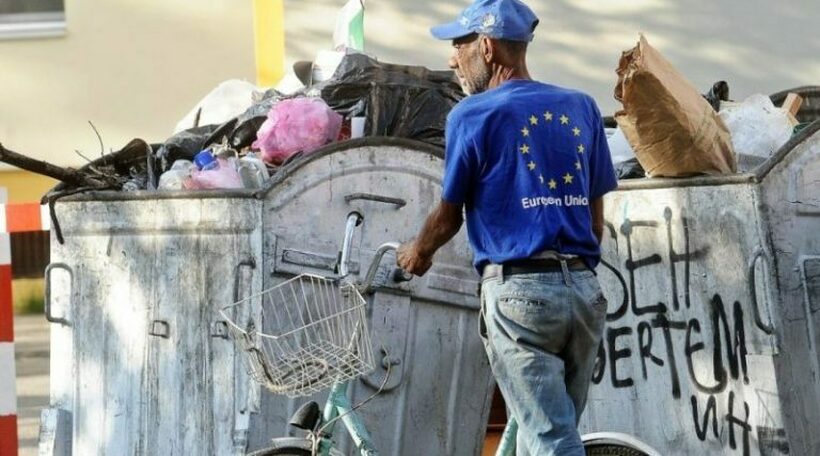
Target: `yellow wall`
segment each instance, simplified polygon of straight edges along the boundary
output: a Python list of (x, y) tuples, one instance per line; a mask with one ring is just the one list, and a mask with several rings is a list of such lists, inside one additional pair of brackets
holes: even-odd
[(0, 187), (8, 189), (8, 203), (18, 203), (39, 202), (41, 198), (44, 194), (58, 183), (56, 180), (46, 177), (20, 170), (0, 170)]
[[(8, 203), (36, 203), (49, 190), (59, 182), (46, 177), (20, 170), (9, 169), (11, 170), (0, 170), (0, 186), (8, 191)], [(44, 281), (40, 279), (18, 279), (12, 281), (12, 299), (15, 312), (38, 312), (43, 299), (44, 291), (43, 285)]]

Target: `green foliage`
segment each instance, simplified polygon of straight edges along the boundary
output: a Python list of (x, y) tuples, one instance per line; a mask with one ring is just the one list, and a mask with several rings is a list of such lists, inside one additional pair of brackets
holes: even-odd
[(30, 294), (23, 298), (15, 301), (14, 310), (16, 314), (26, 315), (33, 314), (42, 314), (44, 311), (44, 299), (42, 295)]

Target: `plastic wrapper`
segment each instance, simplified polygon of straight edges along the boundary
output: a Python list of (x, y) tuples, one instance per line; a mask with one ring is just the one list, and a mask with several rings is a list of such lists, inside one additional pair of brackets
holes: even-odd
[(295, 98), (281, 101), (272, 107), (257, 134), (257, 139), (253, 144), (253, 148), (261, 150), (264, 161), (276, 164), (280, 164), (290, 156), (297, 152), (309, 153), (334, 140), (338, 137), (342, 122), (342, 117), (329, 108), (323, 100), (316, 98)]
[(195, 165), (189, 161), (185, 160), (177, 160), (170, 169), (160, 176), (158, 186), (157, 186), (159, 190), (181, 190), (191, 186), (190, 181), (192, 172), (196, 169)]
[(792, 134), (793, 128), (785, 111), (774, 106), (770, 98), (764, 95), (759, 94), (751, 96), (741, 103), (736, 105), (726, 107), (720, 112), (720, 116), (730, 132), (733, 146), (737, 153), (765, 158), (769, 157), (789, 140)]
[(240, 176), (234, 166), (226, 160), (218, 157), (219, 167), (211, 170), (202, 171), (194, 169), (191, 173), (191, 180), (186, 182), (187, 189), (234, 189), (243, 188), (242, 182)]

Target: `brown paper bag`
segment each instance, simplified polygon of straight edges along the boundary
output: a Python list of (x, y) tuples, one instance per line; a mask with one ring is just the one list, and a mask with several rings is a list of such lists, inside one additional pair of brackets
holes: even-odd
[(615, 119), (634, 149), (637, 159), (650, 177), (677, 177), (704, 174), (732, 173), (736, 171), (736, 157), (733, 151), (729, 132), (718, 115), (709, 104), (687, 80), (656, 50), (650, 46), (645, 37), (641, 34), (638, 46), (622, 54), (617, 72), (619, 78), (615, 91), (615, 98), (623, 103), (624, 109), (615, 113)]

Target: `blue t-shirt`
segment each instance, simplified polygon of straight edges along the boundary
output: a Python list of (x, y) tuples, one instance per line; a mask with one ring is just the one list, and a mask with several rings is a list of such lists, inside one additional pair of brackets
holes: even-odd
[(580, 92), (529, 80), (512, 80), (486, 92), (468, 97), (456, 105), (447, 118), (445, 167), (442, 198), (446, 202), (465, 205), (468, 234), (474, 253), (474, 264), (479, 271), (488, 262), (499, 264), (513, 260), (528, 258), (546, 250), (580, 256), (593, 268), (600, 262), (600, 248), (592, 229), (590, 203), (618, 186), (607, 143), (600, 113), (593, 99)]

